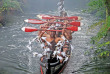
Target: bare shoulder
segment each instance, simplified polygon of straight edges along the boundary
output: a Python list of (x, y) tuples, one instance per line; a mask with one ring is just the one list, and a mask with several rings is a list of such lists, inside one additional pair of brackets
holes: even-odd
[(64, 40), (60, 37), (57, 37), (55, 40), (56, 44), (59, 40), (60, 41)]

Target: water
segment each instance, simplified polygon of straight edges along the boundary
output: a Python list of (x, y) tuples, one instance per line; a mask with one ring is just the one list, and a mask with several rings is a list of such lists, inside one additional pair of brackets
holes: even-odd
[[(27, 47), (29, 40), (32, 40), (35, 36), (36, 38), (37, 33), (36, 32), (30, 33), (26, 33), (22, 31), (21, 30), (22, 27), (26, 26), (39, 27), (39, 25), (35, 25), (24, 23), (24, 21), (23, 20), (29, 17), (31, 18), (35, 18), (37, 17), (32, 17), (38, 13), (32, 13), (30, 17), (30, 15), (26, 16), (15, 17), (16, 19), (16, 21), (12, 23), (7, 26), (0, 28), (0, 71), (1, 69), (0, 73), (3, 74), (36, 74), (40, 74), (39, 63), (39, 58), (35, 57), (32, 56), (33, 52), (42, 52), (42, 51), (38, 43), (33, 41), (32, 46), (33, 44), (31, 52)], [(71, 12), (73, 11), (67, 11), (70, 15), (68, 16), (74, 15), (83, 17), (83, 20), (80, 22), (82, 22), (86, 25), (82, 26), (82, 30), (78, 32), (73, 33), (72, 36), (73, 36), (72, 45), (74, 45), (74, 49), (72, 55), (68, 64), (63, 74), (70, 74), (74, 71), (78, 70), (85, 62), (85, 61), (89, 61), (89, 56), (84, 55), (85, 51), (89, 49), (90, 47), (90, 43), (89, 43), (91, 36), (95, 35), (95, 33), (91, 33), (87, 34), (88, 25), (91, 25), (94, 20), (93, 19), (94, 17), (89, 14), (83, 13), (80, 11)], [(45, 13), (48, 14), (59, 14), (56, 12), (48, 12), (50, 13)]]
[[(52, 11), (56, 11), (58, 8), (57, 3), (61, 0), (38, 0), (30, 1), (32, 0), (27, 0), (27, 7), (26, 5), (27, 9), (25, 11), (29, 13), (31, 13), (35, 12), (33, 13), (38, 12), (45, 12)], [(64, 7), (66, 10), (69, 10), (73, 11), (85, 9), (87, 8), (87, 3), (91, 0), (71, 0), (67, 1), (69, 0), (64, 0), (64, 4), (65, 2)]]

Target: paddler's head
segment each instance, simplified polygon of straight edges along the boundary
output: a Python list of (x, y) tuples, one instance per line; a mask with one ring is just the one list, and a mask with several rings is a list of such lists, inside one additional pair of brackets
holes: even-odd
[(67, 12), (65, 11), (61, 11), (60, 14), (60, 16), (65, 17), (67, 16)]
[[(51, 38), (55, 38), (56, 32), (57, 31), (50, 31), (50, 36)], [(53, 30), (55, 30), (55, 28), (50, 29)]]

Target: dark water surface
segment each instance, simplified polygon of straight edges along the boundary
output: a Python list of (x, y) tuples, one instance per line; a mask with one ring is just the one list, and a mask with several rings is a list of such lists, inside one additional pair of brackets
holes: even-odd
[[(44, 8), (42, 7), (36, 11), (37, 9), (34, 11), (35, 4), (32, 5), (34, 6), (30, 5), (30, 9), (31, 8), (33, 9), (25, 14), (25, 15), (17, 17), (13, 17), (15, 18), (13, 23), (9, 23), (8, 26), (7, 26), (0, 28), (0, 74), (40, 74), (39, 62), (39, 58), (35, 57), (32, 56), (32, 53), (37, 51), (38, 53), (42, 52), (42, 51), (38, 43), (36, 42), (33, 43), (33, 46), (31, 51), (27, 48), (29, 41), (30, 40), (31, 40), (35, 37), (36, 37), (37, 32), (30, 33), (26, 33), (22, 31), (21, 32), (21, 28), (25, 26), (29, 26), (38, 28), (39, 26), (40, 25), (35, 25), (24, 23), (24, 21), (22, 20), (29, 18), (36, 18), (36, 15), (40, 13), (50, 14), (57, 15), (58, 15), (58, 12), (54, 9), (56, 8), (48, 8), (49, 11), (45, 11), (46, 9), (42, 10), (40, 10)], [(74, 47), (72, 55), (69, 61), (67, 66), (62, 74), (72, 74), (74, 73), (71, 72), (76, 71), (82, 67), (85, 63), (90, 62), (90, 57), (94, 56), (92, 55), (87, 55), (83, 54), (86, 53), (84, 52), (90, 49), (90, 38), (96, 34), (95, 32), (89, 33), (87, 33), (88, 27), (90, 25), (95, 21), (96, 21), (96, 18), (93, 16), (89, 14), (83, 13), (81, 12), (83, 8), (86, 8), (85, 5), (89, 0), (73, 0), (75, 1), (71, 0), (69, 1), (71, 2), (65, 1), (65, 6), (67, 10), (68, 15), (71, 16), (71, 15), (80, 16), (84, 19), (80, 21), (86, 25), (82, 26), (82, 30), (74, 33), (72, 35), (73, 37), (72, 44)], [(30, 4), (33, 3), (35, 3), (31, 0), (29, 0)], [(38, 1), (41, 3), (42, 3), (43, 0)], [(73, 74), (80, 74), (78, 73), (76, 72)], [(56, 3), (57, 5), (58, 0), (53, 3), (57, 2)], [(47, 4), (49, 1), (50, 0), (47, 0)], [(50, 9), (55, 10), (53, 11), (50, 10)], [(77, 4), (75, 3), (79, 3), (79, 5)], [(81, 74), (84, 72), (81, 72), (80, 73)], [(41, 6), (43, 6), (42, 4)], [(45, 7), (45, 4), (44, 5)]]

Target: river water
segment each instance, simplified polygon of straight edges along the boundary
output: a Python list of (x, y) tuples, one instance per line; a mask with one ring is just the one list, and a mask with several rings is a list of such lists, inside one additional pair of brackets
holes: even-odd
[[(40, 13), (42, 13), (40, 12), (37, 13), (25, 13), (25, 15), (17, 17), (13, 17), (16, 19), (13, 19), (14, 22), (8, 24), (7, 26), (3, 27), (0, 28), (0, 74), (40, 74), (39, 59), (39, 58), (33, 56), (32, 54), (37, 51), (37, 52), (41, 53), (42, 51), (40, 47), (39, 43), (35, 42), (32, 43), (32, 50), (30, 50), (26, 47), (29, 45), (29, 40), (32, 40), (35, 36), (36, 38), (37, 32), (30, 33), (26, 33), (22, 31), (21, 32), (21, 28), (25, 26), (29, 26), (38, 28), (40, 26), (38, 25), (34, 25), (26, 23), (22, 20), (29, 18), (36, 18), (36, 15)], [(89, 51), (91, 45), (90, 42), (90, 38), (96, 34), (95, 32), (87, 33), (88, 29), (88, 25), (89, 27), (96, 19), (95, 17), (91, 15), (86, 13), (82, 13), (82, 9), (75, 8), (73, 12), (73, 10), (68, 10), (67, 12), (69, 16), (74, 16), (72, 15), (79, 16), (80, 16), (84, 19), (80, 21), (86, 25), (82, 26), (82, 30), (74, 33), (72, 34), (73, 38), (72, 40), (72, 44), (74, 47), (72, 54), (67, 66), (62, 74), (82, 74), (83, 72), (78, 73), (77, 71), (85, 64), (90, 62), (90, 57), (94, 56), (92, 55), (85, 55), (85, 51)], [(58, 15), (58, 12), (56, 11), (48, 11), (50, 12), (41, 12), (43, 13), (47, 14)]]
[[(39, 25), (35, 25), (24, 23), (24, 21), (23, 20), (27, 18), (37, 18), (32, 16), (32, 15), (37, 15), (34, 13), (29, 16), (31, 14), (25, 14), (29, 17), (25, 16), (16, 17), (15, 21), (7, 26), (0, 28), (0, 69), (1, 74), (34, 74), (40, 74), (39, 63), (38, 64), (39, 58), (35, 57), (32, 56), (32, 53), (37, 51), (38, 53), (42, 52), (42, 51), (38, 43), (37, 42), (33, 42), (33, 44), (31, 52), (27, 47), (30, 39), (31, 41), (35, 36), (36, 38), (37, 32), (30, 33), (26, 33), (22, 31), (21, 30), (22, 27), (26, 26), (39, 27)], [(94, 20), (94, 17), (89, 14), (83, 13), (80, 11), (76, 11), (74, 12), (68, 11), (68, 14), (75, 15), (77, 16), (78, 15), (84, 18), (83, 19), (81, 22), (82, 22), (86, 25), (82, 26), (82, 30), (74, 33), (72, 35), (73, 37), (72, 44), (74, 47), (72, 55), (68, 64), (63, 74), (70, 74), (74, 71), (78, 70), (85, 62), (85, 61), (89, 61), (89, 56), (87, 56), (84, 54), (86, 50), (89, 50), (90, 48), (90, 42), (89, 44), (90, 38), (96, 33), (91, 33), (87, 34), (88, 25), (91, 25)], [(46, 14), (57, 14), (57, 12), (50, 12)]]

